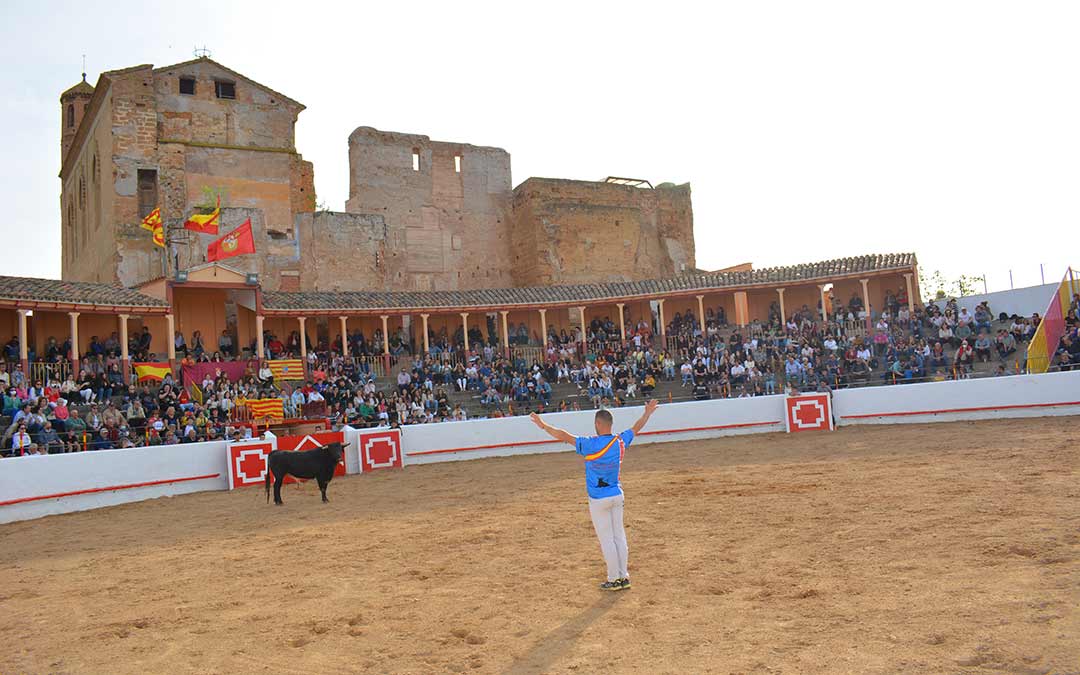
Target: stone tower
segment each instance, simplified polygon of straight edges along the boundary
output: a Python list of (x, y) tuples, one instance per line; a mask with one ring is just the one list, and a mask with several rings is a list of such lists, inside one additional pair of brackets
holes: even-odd
[(64, 161), (94, 92), (94, 87), (86, 82), (86, 74), (82, 72), (82, 81), (62, 93), (60, 99), (61, 104), (62, 142), (61, 164)]

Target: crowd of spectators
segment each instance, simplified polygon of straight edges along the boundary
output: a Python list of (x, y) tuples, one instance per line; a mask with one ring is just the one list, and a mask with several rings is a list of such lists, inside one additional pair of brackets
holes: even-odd
[[(990, 363), (989, 374), (1006, 375), (1019, 368), (1025, 346), (1042, 318), (996, 317), (985, 301), (970, 310), (955, 300), (933, 301), (910, 312), (902, 292), (886, 294), (885, 307), (869, 316), (857, 294), (846, 303), (830, 297), (827, 322), (821, 319), (821, 307), (802, 306), (782, 319), (775, 302), (767, 320), (740, 327), (729, 325), (722, 308), (706, 308), (704, 326), (692, 310), (675, 314), (665, 328), (666, 340), (654, 333), (652, 321), (628, 320), (622, 331), (609, 317), (595, 318), (585, 327), (583, 355), (580, 328), (550, 326), (544, 344), (506, 356), (492, 320), (485, 335), (479, 326), (470, 327), (469, 351), (465, 353), (463, 330), (429, 333), (430, 352), (400, 359), (417, 351), (408, 334), (399, 329), (387, 337), (399, 367), (379, 386), (374, 365), (382, 362), (382, 335), (378, 331), (368, 340), (360, 330), (348, 335), (350, 358), (342, 358), (341, 339), (310, 343), (307, 381), (276, 383), (269, 368), (250, 361), (243, 377), (234, 382), (219, 370), (190, 391), (168, 377), (158, 386), (123, 385), (116, 334), (101, 342), (93, 337), (78, 376), (26, 382), (19, 369), (0, 363), (3, 415), (11, 418), (1, 441), (6, 453), (43, 453), (212, 440), (245, 433), (236, 421), (247, 399), (280, 398), (286, 417), (325, 416), (337, 424), (366, 426), (418, 424), (467, 419), (470, 414), (494, 417), (543, 410), (617, 406), (652, 395), (661, 384), (670, 381), (671, 400), (770, 395), (790, 390), (821, 390), (873, 382), (894, 384), (970, 377), (977, 364)], [(212, 353), (197, 331), (187, 340), (178, 332), (173, 342), (184, 363), (215, 362), (246, 358), (227, 333), (220, 336)], [(1051, 370), (1080, 369), (1079, 295), (1065, 317), (1065, 332), (1052, 357)], [(282, 342), (270, 332), (263, 337), (272, 358), (299, 357), (299, 333), (294, 331)], [(150, 333), (145, 329), (130, 342), (135, 358), (149, 358)], [(522, 324), (509, 332), (513, 347), (540, 341)], [(44, 359), (61, 363), (70, 345), (48, 340)], [(17, 340), (5, 345), (6, 358), (18, 353)]]

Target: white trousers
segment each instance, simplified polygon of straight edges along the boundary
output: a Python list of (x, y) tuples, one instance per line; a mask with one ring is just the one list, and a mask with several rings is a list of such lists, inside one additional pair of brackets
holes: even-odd
[(598, 499), (589, 499), (590, 514), (607, 566), (607, 581), (613, 581), (624, 578), (629, 578), (627, 569), (628, 547), (623, 522), (623, 512), (624, 498), (622, 494)]

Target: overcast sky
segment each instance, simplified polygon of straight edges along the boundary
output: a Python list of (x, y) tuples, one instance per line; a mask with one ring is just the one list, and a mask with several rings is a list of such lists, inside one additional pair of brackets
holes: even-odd
[(1, 165), (0, 274), (59, 277), (60, 93), (78, 81), (84, 52), (91, 84), (100, 72), (148, 62), (158, 66), (189, 60), (196, 45), (210, 48), (212, 58), (307, 105), (297, 127), (297, 149), (314, 164), (317, 197), (331, 209), (343, 210), (348, 191), (347, 135), (358, 125), (427, 135), (436, 140), (499, 146), (511, 152), (515, 185), (531, 176), (595, 179), (615, 175), (692, 184), (698, 267), (712, 269), (748, 261), (759, 268), (869, 253), (915, 251), (924, 270), (987, 276), (990, 290), (1008, 289), (1010, 268), (1017, 287), (1039, 283), (1041, 263), (1049, 282), (1080, 261), (1077, 236), (1080, 219), (1080, 2), (905, 2), (521, 3), (436, 2), (432, 3), (208, 2), (64, 2), (8, 0), (0, 4), (0, 30), (7, 55), (0, 77), (0, 126), (5, 152)]

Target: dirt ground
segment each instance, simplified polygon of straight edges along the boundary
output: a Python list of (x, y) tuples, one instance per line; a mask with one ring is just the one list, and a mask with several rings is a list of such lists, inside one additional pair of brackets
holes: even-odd
[(588, 518), (579, 459), (569, 453), (448, 463), (334, 480), (324, 506), (313, 483), (284, 491), (285, 507), (268, 506), (260, 489), (190, 495), (0, 526), (0, 673), (670, 673), (1080, 673), (1080, 465), (1076, 417), (847, 429), (832, 434), (764, 435), (630, 448), (623, 473), (633, 590), (608, 594), (597, 589), (605, 568)]

